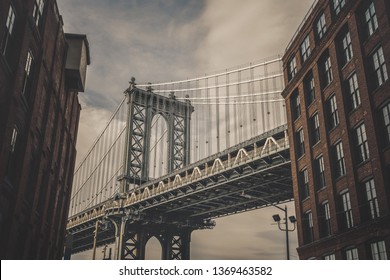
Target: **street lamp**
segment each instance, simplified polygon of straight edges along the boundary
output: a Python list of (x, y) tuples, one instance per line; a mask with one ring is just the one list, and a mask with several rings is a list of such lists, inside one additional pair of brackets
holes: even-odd
[[(288, 261), (290, 259), (289, 246), (289, 237), (288, 233), (291, 231), (294, 231), (296, 227), (296, 220), (295, 216), (290, 216), (288, 217), (287, 206), (286, 205), (284, 209), (276, 205), (271, 205), (273, 206), (284, 212), (285, 214), (284, 222), (281, 222), (281, 218), (278, 213), (272, 216), (275, 222), (277, 222), (279, 230), (287, 232), (286, 233), (286, 257)], [(294, 225), (293, 229), (289, 229), (288, 227), (288, 223), (287, 216), (289, 219), (289, 221)], [(284, 224), (285, 226), (283, 229), (280, 224)]]
[[(287, 232), (286, 233), (286, 256), (287, 260), (290, 260), (289, 245), (289, 238), (288, 234), (290, 231), (294, 231), (296, 227), (296, 220), (295, 216), (291, 216), (288, 217), (287, 207), (286, 205), (284, 209), (264, 199), (243, 193), (245, 192), (243, 191), (240, 196), (250, 199), (254, 198), (255, 199), (263, 201), (270, 205), (275, 207), (284, 212), (285, 214), (284, 222), (281, 222), (281, 218), (278, 213), (272, 216), (275, 222), (277, 222), (279, 230)], [(288, 227), (288, 223), (287, 216), (292, 224), (293, 223), (294, 227), (293, 229), (289, 229)], [(285, 224), (284, 228), (281, 227), (281, 224)]]

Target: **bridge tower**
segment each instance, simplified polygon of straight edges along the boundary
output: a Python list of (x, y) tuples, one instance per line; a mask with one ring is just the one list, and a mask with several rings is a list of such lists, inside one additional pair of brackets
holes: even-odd
[[(130, 85), (126, 92), (128, 108), (126, 134), (126, 142), (123, 174), (117, 178), (121, 185), (120, 196), (124, 196), (128, 193), (149, 180), (150, 150), (152, 123), (153, 117), (159, 114), (165, 119), (167, 126), (168, 144), (167, 173), (171, 172), (189, 164), (190, 158), (190, 123), (191, 115), (194, 109), (189, 100), (184, 102), (177, 100), (173, 92), (167, 97), (154, 93), (150, 85), (145, 91), (136, 87), (135, 78), (131, 78)], [(190, 259), (190, 238), (192, 230), (197, 227), (169, 224), (161, 221), (157, 222), (149, 217), (144, 217), (136, 213), (128, 214), (112, 220), (116, 225), (118, 240), (116, 244), (118, 248), (117, 259), (145, 259), (145, 245), (151, 237), (155, 236), (162, 244), (162, 259)]]
[(130, 84), (129, 88), (125, 91), (128, 101), (128, 107), (126, 145), (123, 173), (118, 179), (121, 183), (121, 193), (123, 194), (149, 180), (150, 142), (153, 117), (159, 114), (165, 119), (168, 129), (168, 147), (167, 172), (169, 173), (188, 164), (190, 160), (190, 123), (191, 115), (194, 109), (189, 100), (185, 101), (181, 101), (177, 100), (173, 92), (167, 97), (153, 93), (151, 85), (145, 90), (137, 88), (135, 82), (135, 78), (131, 78)]

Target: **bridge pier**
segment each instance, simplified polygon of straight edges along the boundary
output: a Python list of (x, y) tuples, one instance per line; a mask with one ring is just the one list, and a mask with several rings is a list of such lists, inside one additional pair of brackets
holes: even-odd
[(191, 234), (194, 228), (183, 228), (176, 226), (161, 224), (143, 225), (130, 223), (125, 225), (125, 230), (123, 236), (121, 236), (122, 241), (121, 248), (120, 259), (127, 260), (145, 260), (145, 251), (146, 245), (150, 238), (154, 236), (159, 240), (162, 248), (162, 260), (190, 260), (190, 250)]

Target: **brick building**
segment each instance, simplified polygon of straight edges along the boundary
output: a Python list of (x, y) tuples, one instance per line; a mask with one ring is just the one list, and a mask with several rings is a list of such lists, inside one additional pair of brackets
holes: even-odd
[(295, 206), (298, 223), (299, 255), (301, 259), (388, 259), (390, 255), (390, 84), (388, 68), (390, 70), (390, 0), (317, 0), (313, 5), (287, 48), (283, 61), (286, 87), (282, 94), (286, 101), (292, 168)]
[(55, 0), (0, 0), (0, 221), (0, 259), (58, 259), (62, 257), (66, 222), (71, 190), (76, 152), (75, 148), (80, 110), (78, 99), (78, 91), (84, 91), (86, 68), (89, 63), (89, 53), (88, 42), (85, 35), (64, 34), (62, 20)]

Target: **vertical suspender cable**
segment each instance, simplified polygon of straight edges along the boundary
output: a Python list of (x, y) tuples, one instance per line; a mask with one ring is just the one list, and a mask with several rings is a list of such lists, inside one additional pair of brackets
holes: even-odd
[(230, 117), (229, 110), (230, 112), (229, 102), (230, 104), (229, 93), (229, 74), (227, 68), (226, 71), (226, 101), (225, 110), (225, 114), (226, 136), (226, 146), (227, 148), (230, 147), (230, 133), (231, 135), (230, 128), (230, 121), (231, 123)]
[(215, 79), (216, 93), (216, 97), (215, 101), (216, 105), (216, 113), (215, 117), (216, 121), (216, 137), (217, 141), (216, 152), (220, 152), (221, 151), (220, 142), (221, 137), (220, 136), (220, 105), (218, 104), (219, 102), (219, 89), (218, 76), (216, 76)]
[(206, 124), (205, 129), (206, 127), (206, 134), (205, 132), (206, 138), (206, 152), (205, 157), (208, 157), (211, 153), (211, 149), (210, 149), (212, 137), (211, 124), (212, 119), (211, 116), (211, 103), (209, 97), (209, 93), (208, 78), (205, 78), (205, 85), (206, 91), (205, 91), (207, 102), (206, 120)]

